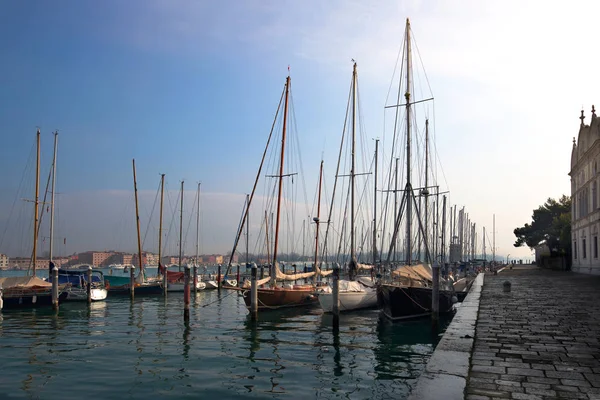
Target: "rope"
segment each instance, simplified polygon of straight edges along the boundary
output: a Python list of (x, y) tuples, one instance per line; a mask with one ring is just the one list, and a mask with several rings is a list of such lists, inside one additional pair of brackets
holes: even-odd
[(201, 306), (201, 308), (203, 308), (218, 302), (225, 298), (229, 297), (230, 296), (235, 293), (237, 292), (232, 290), (230, 293), (224, 296), (220, 297), (216, 300), (214, 301)]
[(422, 309), (426, 311), (431, 311), (428, 309), (423, 307), (413, 299), (412, 298), (411, 296), (406, 293), (402, 287), (398, 287), (410, 300)]

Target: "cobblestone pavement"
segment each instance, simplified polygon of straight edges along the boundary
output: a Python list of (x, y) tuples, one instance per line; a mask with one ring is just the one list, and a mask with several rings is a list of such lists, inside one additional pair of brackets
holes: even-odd
[[(512, 270), (506, 269), (497, 275), (486, 274), (481, 299), (466, 394), (467, 400), (502, 399), (600, 399), (600, 277), (561, 271), (542, 270), (535, 267), (515, 266)], [(511, 281), (511, 292), (503, 293), (503, 281)]]

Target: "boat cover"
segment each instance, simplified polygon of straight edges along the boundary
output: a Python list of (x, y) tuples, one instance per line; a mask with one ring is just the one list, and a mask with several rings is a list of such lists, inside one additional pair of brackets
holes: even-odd
[(432, 281), (432, 276), (431, 267), (427, 264), (418, 264), (416, 265), (405, 265), (398, 268), (392, 272), (393, 276), (399, 278), (407, 278), (413, 280), (421, 280)]
[(295, 280), (308, 278), (314, 276), (316, 272), (297, 273), (295, 274), (286, 274), (281, 271), (279, 267), (279, 263), (275, 263), (275, 267), (276, 277), (277, 280)]
[(0, 278), (0, 288), (6, 289), (13, 288), (18, 288), (41, 287), (52, 287), (52, 283), (43, 280), (37, 277), (31, 276), (25, 276), (23, 277), (12, 277)]

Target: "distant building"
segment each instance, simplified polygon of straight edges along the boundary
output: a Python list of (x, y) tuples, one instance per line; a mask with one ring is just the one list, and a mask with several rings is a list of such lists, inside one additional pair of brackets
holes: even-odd
[(78, 263), (84, 264), (88, 264), (98, 266), (104, 265), (105, 261), (109, 259), (115, 252), (103, 252), (87, 251), (89, 252), (79, 253), (78, 256)]
[(0, 254), (0, 270), (7, 269), (8, 269), (9, 265), (9, 258), (8, 256), (4, 254)]
[(598, 186), (600, 179), (598, 167), (600, 160), (600, 120), (596, 116), (594, 106), (592, 106), (592, 117), (589, 125), (584, 124), (584, 110), (581, 111), (581, 122), (577, 142), (574, 137), (571, 159), (571, 170), (569, 174), (571, 178), (571, 193), (572, 205), (571, 228), (572, 250), (572, 271), (591, 274), (600, 274), (600, 267), (598, 237), (600, 226), (600, 213), (598, 197)]

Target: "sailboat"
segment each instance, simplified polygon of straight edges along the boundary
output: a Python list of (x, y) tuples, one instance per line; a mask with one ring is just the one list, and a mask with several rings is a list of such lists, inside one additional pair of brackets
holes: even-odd
[(136, 175), (135, 160), (132, 160), (133, 169), (134, 191), (136, 214), (137, 242), (138, 248), (138, 254), (139, 270), (138, 275), (134, 280), (133, 271), (131, 277), (115, 276), (107, 275), (104, 277), (107, 284), (108, 291), (113, 294), (124, 295), (128, 295), (132, 293), (131, 288), (133, 284), (135, 294), (139, 295), (152, 294), (162, 294), (163, 290), (162, 283), (156, 280), (148, 280), (144, 270), (144, 266), (140, 233), (140, 225)]
[[(173, 292), (184, 292), (185, 288), (184, 276), (184, 272), (179, 271), (179, 272), (170, 271), (166, 270), (168, 286), (168, 291)], [(179, 250), (179, 265), (182, 266), (182, 251), (183, 247), (182, 243), (183, 237), (182, 225), (183, 221), (183, 211), (184, 183), (182, 180), (181, 185), (181, 194), (180, 217), (180, 227)], [(198, 199), (198, 209), (197, 230), (196, 235), (197, 239), (196, 250), (196, 261), (198, 258), (198, 254), (199, 232), (198, 228), (199, 224), (199, 204), (200, 184), (199, 182), (197, 195)], [(206, 288), (206, 284), (200, 280), (195, 283), (197, 290), (201, 290)]]
[[(36, 171), (35, 194), (34, 206), (33, 241), (32, 260), (33, 272), (32, 276), (0, 278), (0, 294), (2, 298), (2, 308), (6, 309), (48, 306), (52, 306), (52, 283), (43, 280), (36, 276), (37, 256), (37, 244), (39, 228), (39, 185), (40, 163), (40, 131), (38, 128), (36, 138), (37, 152)], [(59, 285), (59, 295), (58, 299), (59, 303), (67, 297), (67, 293), (63, 290), (65, 285)], [(55, 156), (56, 154), (56, 142), (57, 138), (55, 135)]]
[[(405, 58), (406, 84), (405, 93), (406, 133), (406, 182), (399, 210), (394, 210), (396, 217), (386, 264), (390, 265), (390, 259), (395, 250), (395, 244), (397, 240), (404, 207), (406, 212), (405, 218), (406, 232), (405, 241), (406, 247), (405, 252), (406, 264), (392, 271), (392, 281), (378, 284), (377, 289), (378, 304), (385, 316), (392, 320), (398, 320), (430, 315), (432, 311), (433, 283), (433, 276), (430, 264), (432, 259), (428, 243), (428, 237), (421, 223), (420, 215), (411, 179), (411, 129), (412, 105), (422, 102), (411, 98), (413, 90), (411, 78), (412, 69), (411, 60), (411, 49), (410, 22), (407, 18), (405, 37)], [(416, 211), (416, 219), (419, 232), (423, 240), (426, 262), (413, 265), (412, 252), (412, 241), (413, 205)], [(451, 285), (446, 285), (446, 281), (440, 280), (439, 301), (439, 313), (452, 312), (456, 299), (455, 293)], [(427, 187), (420, 189), (427, 191)]]
[[(369, 308), (373, 308), (377, 306), (377, 294), (373, 280), (369, 276), (357, 277), (359, 268), (369, 269), (373, 267), (357, 263), (355, 239), (355, 180), (356, 172), (355, 165), (356, 143), (356, 135), (355, 133), (357, 104), (357, 65), (355, 61), (353, 68), (351, 91), (352, 99), (352, 123), (350, 185), (350, 243), (349, 280), (339, 280), (339, 294), (338, 305), (340, 311), (348, 311)], [(333, 296), (331, 288), (328, 286), (319, 289), (318, 294), (319, 302), (324, 312), (333, 312)], [(342, 136), (342, 145), (344, 140)]]
[[(315, 285), (311, 284), (298, 285), (292, 284), (277, 285), (277, 281), (294, 281), (315, 276), (315, 271), (295, 274), (287, 274), (281, 271), (278, 255), (280, 235), (280, 223), (282, 219), (282, 212), (281, 208), (284, 178), (295, 174), (285, 174), (284, 167), (284, 159), (286, 152), (286, 134), (288, 126), (288, 110), (290, 99), (291, 79), (288, 74), (273, 125), (274, 127), (277, 120), (282, 100), (284, 104), (280, 154), (277, 175), (272, 176), (277, 179), (277, 190), (276, 213), (274, 228), (274, 236), (272, 244), (272, 251), (268, 250), (270, 261), (270, 276), (257, 281), (258, 310), (270, 310), (284, 308), (310, 306), (318, 304), (318, 298), (314, 295)], [(272, 135), (274, 130), (272, 129), (268, 139), (254, 185), (253, 189), (247, 202), (247, 206), (236, 236), (225, 276), (225, 280), (231, 269), (233, 256), (247, 220), (249, 210), (253, 199)], [(247, 307), (251, 308), (250, 290), (242, 290), (243, 297)], [(269, 287), (260, 287), (269, 282)], [(228, 288), (238, 290), (240, 288)]]

